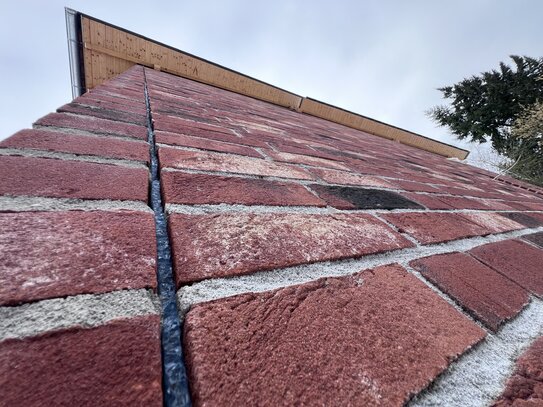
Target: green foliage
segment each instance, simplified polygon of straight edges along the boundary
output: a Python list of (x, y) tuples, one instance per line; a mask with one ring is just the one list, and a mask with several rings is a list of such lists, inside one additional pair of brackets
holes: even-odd
[(538, 185), (543, 186), (543, 101), (535, 104), (521, 113), (513, 125), (511, 131), (511, 136), (508, 148), (508, 156), (512, 163), (501, 168), (509, 167), (507, 172), (518, 178), (524, 179)]
[(524, 110), (538, 101), (543, 101), (543, 58), (537, 59), (527, 57), (511, 56), (515, 69), (501, 62), (498, 70), (493, 70), (465, 79), (454, 85), (440, 88), (444, 98), (450, 100), (450, 105), (437, 106), (429, 111), (429, 115), (439, 124), (447, 127), (460, 139), (466, 139), (480, 143), (491, 141), (494, 148), (500, 153), (510, 158), (511, 148), (515, 150), (513, 156), (517, 155), (518, 141), (512, 140), (511, 127)]

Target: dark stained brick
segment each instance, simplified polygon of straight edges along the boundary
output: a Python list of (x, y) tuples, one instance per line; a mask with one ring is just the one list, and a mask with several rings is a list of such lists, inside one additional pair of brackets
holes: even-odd
[(308, 215), (304, 214), (258, 214), (236, 213), (234, 214), (193, 215), (171, 214), (169, 218), (170, 234), (172, 239), (174, 267), (178, 286), (184, 283), (210, 278), (243, 274), (270, 269), (320, 261), (344, 259), (413, 246), (413, 244), (378, 220), (367, 214)]
[(539, 233), (535, 233), (523, 236), (522, 240), (523, 239), (526, 240), (538, 246), (543, 249), (543, 232), (537, 232)]
[(532, 407), (543, 406), (543, 337), (539, 337), (517, 360), (515, 370), (512, 375), (508, 380), (504, 391), (491, 407)]
[(103, 119), (90, 116), (71, 115), (64, 113), (52, 113), (38, 120), (35, 124), (43, 126), (49, 126), (79, 130), (103, 134), (131, 137), (146, 140), (148, 136), (146, 127), (127, 123)]
[(374, 189), (368, 189), (352, 187), (326, 186), (324, 185), (312, 184), (308, 186), (331, 206), (340, 209), (424, 209), (422, 206), (394, 192)]
[(133, 160), (149, 162), (149, 146), (145, 143), (126, 141), (120, 139), (101, 137), (102, 138), (92, 137), (80, 136), (50, 131), (40, 130), (22, 130), (0, 143), (0, 147), (11, 148), (20, 148), (69, 153), (81, 155), (89, 155), (121, 159)]
[(500, 215), (508, 218), (524, 225), (531, 228), (536, 227), (543, 226), (543, 218), (539, 219), (531, 213), (515, 212), (508, 212), (504, 213), (500, 213)]
[(132, 406), (136, 405), (155, 406), (162, 406), (160, 336), (160, 316), (146, 316), (113, 321), (100, 327), (89, 329), (76, 328), (54, 332), (21, 340), (8, 340), (0, 343), (0, 387), (2, 391), (2, 406), (91, 406)]
[(519, 240), (507, 240), (499, 242), (479, 246), (469, 251), (472, 255), (495, 270), (504, 275), (529, 291), (539, 296), (543, 296), (543, 250), (537, 248)]
[(416, 278), (398, 266), (392, 265), (365, 271), (348, 277), (323, 279), (305, 284), (259, 294), (250, 293), (194, 306), (187, 315), (184, 327), (184, 342), (193, 402), (195, 406), (214, 405), (304, 405), (403, 406), (408, 399), (426, 386), (459, 355), (484, 337), (484, 331), (459, 313)]
[(155, 261), (156, 256), (154, 219), (151, 213), (133, 212), (103, 212), (99, 211), (83, 212), (72, 211), (68, 212), (40, 212), (0, 213), (0, 304), (13, 304), (48, 298), (87, 293), (98, 293), (121, 289), (134, 288), (156, 287)]
[(425, 277), (455, 300), (465, 309), (491, 329), (495, 331), (505, 321), (517, 315), (529, 299), (528, 293), (515, 283), (464, 253), (454, 253), (450, 254), (438, 255), (412, 261), (410, 265), (419, 271)]
[(171, 148), (159, 148), (159, 157), (162, 168), (167, 167), (233, 173), (252, 175), (299, 179), (312, 179), (312, 176), (306, 171), (303, 168), (288, 164), (280, 164), (260, 159), (224, 154), (212, 153), (189, 151)]
[(449, 213), (421, 212), (419, 213), (399, 213), (383, 214), (382, 217), (399, 228), (401, 232), (406, 232), (423, 244), (427, 244), (443, 242), (481, 235), (486, 235), (492, 232), (488, 229), (469, 221), (459, 213)]
[(36, 196), (70, 198), (97, 199), (130, 200), (147, 201), (148, 193), (148, 171), (144, 169), (76, 161), (70, 161), (41, 158), (34, 158), (14, 156), (0, 156), (0, 195), (21, 196)]
[(163, 187), (163, 193), (166, 203), (189, 204), (218, 204), (222, 203), (233, 204), (256, 205), (299, 206), (326, 206), (325, 202), (318, 198), (301, 185), (292, 183), (234, 177), (230, 177), (201, 174), (191, 174), (177, 171), (162, 172), (161, 178)]
[(212, 140), (179, 134), (160, 131), (156, 131), (155, 134), (156, 142), (165, 144), (188, 147), (219, 152), (235, 154), (251, 157), (263, 158), (263, 156), (251, 147)]

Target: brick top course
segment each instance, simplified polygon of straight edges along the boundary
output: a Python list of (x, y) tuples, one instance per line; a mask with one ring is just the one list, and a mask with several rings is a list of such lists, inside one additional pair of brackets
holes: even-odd
[[(304, 404), (402, 405), (427, 387), (463, 353), (519, 316), (527, 305), (543, 295), (543, 189), (408, 146), (281, 107), (137, 65), (37, 121), (33, 129), (22, 130), (0, 144), (0, 314), (9, 319), (33, 309), (51, 309), (48, 301), (145, 289), (157, 296), (157, 243), (151, 197), (159, 184), (168, 230), (175, 287), (182, 303), (184, 292), (212, 292), (208, 299), (192, 301), (181, 332), (192, 405), (281, 405)], [(113, 318), (99, 326), (83, 323), (0, 342), (0, 394), (13, 405), (80, 401), (122, 405), (158, 405), (163, 398), (159, 322), (157, 315)], [(497, 405), (504, 405), (525, 387), (512, 381)], [(518, 367), (541, 366), (532, 360), (541, 353), (538, 347)], [(324, 265), (341, 277), (320, 279)], [(64, 375), (70, 373), (80, 386), (66, 387)], [(150, 168), (154, 150), (158, 159), (156, 180)], [(223, 293), (222, 283), (238, 287)], [(32, 394), (30, 381), (41, 381)], [(113, 369), (104, 379), (98, 372)], [(302, 272), (316, 277), (298, 278)]]

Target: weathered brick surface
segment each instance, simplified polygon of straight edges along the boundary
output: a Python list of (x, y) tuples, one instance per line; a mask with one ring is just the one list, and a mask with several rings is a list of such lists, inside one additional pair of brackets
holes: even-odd
[(135, 142), (112, 138), (103, 138), (80, 136), (50, 131), (40, 130), (32, 130), (29, 129), (20, 131), (6, 140), (0, 142), (0, 147), (24, 149), (31, 149), (69, 153), (80, 155), (90, 155), (111, 158), (133, 160), (149, 162), (149, 146), (145, 143)]
[(505, 213), (500, 213), (500, 215), (524, 225), (531, 228), (536, 227), (543, 226), (543, 219), (538, 219), (536, 215), (538, 214), (516, 212), (509, 212)]
[(161, 178), (165, 203), (190, 204), (219, 204), (223, 203), (230, 204), (260, 205), (295, 206), (326, 206), (325, 202), (314, 195), (301, 185), (293, 183), (272, 181), (257, 179), (218, 176), (202, 174), (193, 174), (177, 171), (171, 172), (162, 172)]
[(8, 340), (0, 343), (0, 387), (2, 395), (1, 404), (7, 406), (113, 406), (162, 406), (160, 339), (160, 316), (147, 316), (129, 319), (117, 320), (96, 328), (88, 329), (76, 328), (54, 332), (21, 340)]
[(327, 159), (306, 155), (296, 154), (281, 152), (276, 152), (272, 150), (266, 150), (266, 154), (272, 158), (273, 160), (298, 164), (303, 164), (311, 166), (320, 167), (330, 168), (332, 169), (349, 171), (349, 168), (342, 164), (338, 162)]
[(247, 294), (197, 305), (186, 315), (184, 341), (194, 406), (213, 405), (231, 406), (244, 405), (347, 405), (368, 406), (373, 405), (402, 406), (410, 397), (426, 386), (460, 354), (484, 337), (484, 331), (460, 314), (417, 279), (398, 266), (391, 265), (362, 272), (349, 277), (325, 279), (261, 294)]
[(525, 226), (511, 219), (505, 218), (496, 213), (480, 212), (478, 213), (463, 213), (462, 215), (466, 218), (471, 222), (475, 223), (487, 229), (492, 233), (501, 233), (516, 230), (523, 229)]
[(517, 361), (515, 369), (512, 376), (508, 379), (504, 391), (491, 407), (535, 407), (543, 405), (543, 337), (540, 337), (525, 351)]
[(127, 123), (98, 118), (90, 116), (72, 115), (64, 113), (52, 113), (38, 120), (35, 124), (42, 126), (49, 126), (87, 131), (95, 133), (131, 137), (146, 140), (148, 136), (146, 127)]
[(393, 224), (403, 232), (406, 232), (423, 244), (427, 244), (436, 243), (481, 235), (486, 235), (492, 232), (489, 229), (471, 222), (461, 214), (455, 213), (449, 213), (422, 212), (418, 213), (395, 213), (382, 215), (387, 221)]
[(57, 111), (89, 116), (110, 120), (137, 124), (141, 126), (147, 126), (147, 121), (146, 112), (136, 114), (111, 108), (98, 107), (94, 106), (92, 107), (75, 103), (69, 103), (59, 108)]
[(0, 213), (0, 304), (14, 304), (48, 298), (87, 293), (96, 293), (129, 288), (156, 287), (155, 262), (156, 257), (154, 220), (152, 214), (137, 212), (103, 212), (99, 211), (83, 212), (44, 212)]
[(182, 150), (171, 148), (160, 148), (159, 153), (159, 157), (162, 168), (166, 167), (212, 171), (216, 171), (251, 175), (268, 176), (298, 179), (312, 179), (312, 176), (302, 168), (287, 164), (280, 164), (260, 159), (251, 158), (224, 154), (199, 152)]
[(465, 309), (491, 329), (496, 330), (505, 321), (517, 315), (529, 299), (528, 293), (515, 283), (466, 254), (460, 253), (437, 255), (412, 261), (410, 265), (419, 271), (426, 278), (455, 300)]
[(314, 174), (326, 182), (333, 184), (374, 187), (389, 188), (394, 188), (391, 184), (387, 182), (383, 179), (371, 176), (365, 176), (350, 172), (333, 170), (332, 169), (312, 168), (309, 171)]
[(312, 184), (308, 186), (319, 195), (319, 197), (326, 201), (329, 205), (339, 209), (422, 209), (422, 206), (394, 192), (374, 189), (368, 189), (352, 187), (326, 186), (324, 185)]
[(237, 213), (231, 214), (192, 215), (171, 214), (169, 218), (170, 234), (172, 239), (174, 267), (178, 286), (184, 283), (208, 278), (230, 276), (319, 261), (332, 260), (354, 257), (412, 246), (410, 242), (375, 218), (364, 214), (312, 215), (296, 214), (253, 214)]
[(171, 145), (181, 146), (226, 153), (236, 154), (251, 157), (262, 158), (264, 157), (253, 148), (246, 146), (228, 143), (184, 135), (160, 131), (156, 131), (155, 134), (156, 142)]
[(449, 210), (453, 208), (448, 204), (439, 199), (439, 197), (432, 194), (419, 194), (404, 192), (401, 195), (424, 206), (429, 209), (436, 210)]
[(76, 161), (69, 161), (41, 158), (34, 158), (14, 156), (0, 156), (0, 195), (21, 196), (36, 196), (69, 198), (102, 199), (147, 201), (148, 191), (148, 171), (144, 169)]
[(471, 250), (470, 254), (531, 292), (539, 296), (543, 296), (543, 250), (537, 248), (519, 240), (507, 240), (477, 247)]

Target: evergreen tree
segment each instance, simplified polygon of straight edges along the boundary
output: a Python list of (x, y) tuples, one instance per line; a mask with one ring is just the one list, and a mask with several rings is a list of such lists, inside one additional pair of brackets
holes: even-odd
[(524, 110), (533, 105), (538, 101), (543, 101), (543, 58), (538, 59), (518, 56), (510, 56), (514, 63), (514, 69), (500, 61), (499, 69), (486, 72), (465, 79), (454, 85), (440, 88), (444, 98), (450, 100), (450, 105), (437, 106), (429, 111), (429, 115), (438, 123), (443, 126), (447, 126), (459, 139), (466, 139), (480, 143), (491, 141), (493, 146), (499, 153), (511, 158), (516, 156), (518, 140), (513, 140), (511, 134), (511, 126)]

